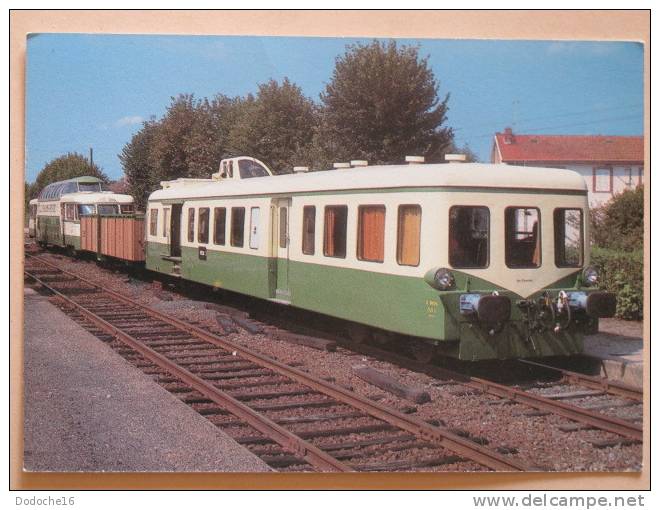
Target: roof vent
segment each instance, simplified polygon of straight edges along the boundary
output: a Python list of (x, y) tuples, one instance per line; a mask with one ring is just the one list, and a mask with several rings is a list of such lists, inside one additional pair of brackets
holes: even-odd
[(425, 162), (425, 160), (424, 156), (407, 156), (406, 155), (405, 160), (408, 164), (421, 164)]
[(302, 173), (307, 172), (309, 171), (309, 167), (305, 166), (294, 166), (293, 168), (293, 172), (296, 173)]
[(336, 169), (341, 169), (350, 168), (351, 166), (351, 164), (347, 162), (336, 162), (333, 164), (333, 168)]
[(466, 155), (464, 154), (445, 154), (444, 159), (448, 162), (465, 162), (466, 160)]
[(364, 167), (368, 166), (368, 161), (366, 160), (352, 160), (351, 159), (350, 164), (352, 167)]

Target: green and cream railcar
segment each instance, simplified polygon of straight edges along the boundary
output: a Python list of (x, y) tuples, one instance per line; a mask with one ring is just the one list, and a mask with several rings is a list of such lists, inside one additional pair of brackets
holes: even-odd
[(81, 246), (80, 217), (84, 215), (116, 215), (133, 213), (133, 197), (129, 195), (117, 194), (108, 190), (103, 182), (98, 178), (85, 176), (49, 184), (41, 192), (37, 200), (35, 235), (37, 242), (43, 245), (52, 245), (79, 251)]
[[(423, 357), (433, 350), (465, 360), (575, 354), (582, 350), (582, 335), (597, 328), (598, 317), (612, 314), (612, 296), (595, 291), (596, 275), (589, 266), (587, 189), (581, 175), (568, 170), (462, 163), (373, 166), (274, 176), (263, 164), (249, 157), (222, 161), (221, 171), (210, 179), (184, 179), (164, 183), (148, 200), (146, 268), (178, 277), (344, 319), (352, 323), (351, 332), (357, 337), (375, 334), (380, 340), (398, 333), (416, 338), (409, 341), (422, 346)], [(240, 166), (253, 167), (254, 171), (238, 173)]]

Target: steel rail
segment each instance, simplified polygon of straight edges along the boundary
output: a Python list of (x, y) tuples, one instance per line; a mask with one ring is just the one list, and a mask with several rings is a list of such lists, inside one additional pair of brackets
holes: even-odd
[(65, 270), (48, 261), (26, 254), (27, 256), (52, 267), (95, 288), (99, 289), (120, 301), (143, 310), (148, 314), (211, 343), (231, 351), (235, 351), (243, 357), (260, 365), (271, 369), (317, 391), (363, 411), (370, 415), (435, 443), (479, 464), (494, 470), (515, 471), (530, 471), (529, 467), (518, 461), (511, 459), (442, 428), (431, 425), (421, 420), (369, 400), (343, 388), (315, 378), (308, 374), (270, 358), (257, 352), (217, 336), (196, 326), (189, 324), (151, 308), (121, 294), (101, 286), (85, 278)]
[(639, 401), (643, 401), (643, 394), (641, 390), (632, 386), (619, 382), (609, 380), (606, 377), (592, 376), (571, 371), (561, 368), (525, 359), (518, 359), (519, 362), (538, 367), (559, 372), (562, 374), (565, 381), (594, 389), (599, 389), (611, 394)]
[(490, 394), (501, 398), (524, 404), (541, 411), (547, 411), (564, 417), (568, 419), (639, 441), (643, 439), (643, 430), (641, 426), (630, 422), (598, 413), (594, 411), (551, 399), (484, 379), (459, 373), (446, 368), (429, 365), (406, 358), (375, 347), (362, 345), (352, 347), (363, 353), (381, 358), (436, 378), (453, 380), (458, 384)]
[(560, 401), (553, 400), (545, 397), (481, 378), (465, 375), (446, 368), (428, 365), (372, 346), (361, 344), (353, 348), (367, 355), (378, 356), (385, 360), (404, 366), (412, 370), (424, 373), (435, 378), (453, 380), (458, 384), (502, 398), (526, 405), (541, 411), (545, 411), (562, 416), (573, 421), (581, 423), (637, 441), (643, 441), (643, 429), (641, 425), (605, 415)]
[(307, 441), (295, 435), (261, 414), (253, 410), (241, 402), (220, 390), (211, 384), (170, 360), (120, 329), (114, 326), (85, 307), (52, 287), (35, 275), (26, 270), (25, 274), (73, 306), (88, 319), (100, 328), (111, 334), (149, 360), (170, 373), (217, 404), (221, 406), (285, 448), (299, 456), (313, 466), (324, 471), (345, 472), (354, 470)]

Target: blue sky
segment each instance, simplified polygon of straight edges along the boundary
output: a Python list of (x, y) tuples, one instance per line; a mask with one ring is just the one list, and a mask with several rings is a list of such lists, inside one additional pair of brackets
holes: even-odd
[[(94, 159), (113, 180), (123, 175), (117, 155), (139, 128), (143, 119), (162, 116), (172, 96), (185, 92), (208, 98), (218, 93), (233, 96), (255, 92), (260, 82), (287, 77), (300, 86), (305, 94), (315, 101), (331, 77), (336, 56), (343, 54), (347, 44), (371, 39), (279, 37), (145, 36), (66, 34), (39, 34), (28, 39), (27, 76), (26, 179), (31, 182), (48, 161), (67, 152), (76, 151), (87, 155), (90, 147), (94, 147)], [(427, 56), (439, 84), (440, 96), (450, 92), (448, 125), (454, 128), (458, 145), (468, 144), (483, 161), (488, 161), (493, 133), (511, 125), (520, 133), (641, 135), (643, 131), (643, 46), (636, 43), (599, 42), (436, 40), (400, 39), (400, 44), (420, 44), (420, 56)]]

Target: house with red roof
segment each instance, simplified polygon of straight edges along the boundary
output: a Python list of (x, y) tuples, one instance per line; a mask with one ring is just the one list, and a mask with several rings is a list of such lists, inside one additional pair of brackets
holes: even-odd
[(642, 136), (564, 135), (529, 135), (513, 133), (512, 128), (508, 128), (495, 134), (491, 155), (491, 162), (515, 165), (570, 169), (578, 172), (584, 177), (589, 191), (589, 203), (592, 208), (603, 204), (616, 194), (626, 189), (634, 188), (643, 183), (644, 173), (644, 142)]

